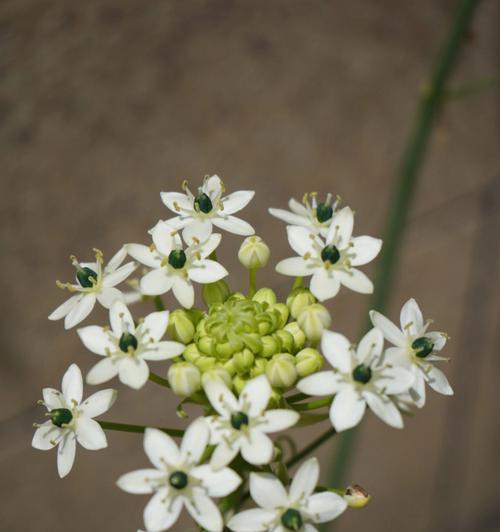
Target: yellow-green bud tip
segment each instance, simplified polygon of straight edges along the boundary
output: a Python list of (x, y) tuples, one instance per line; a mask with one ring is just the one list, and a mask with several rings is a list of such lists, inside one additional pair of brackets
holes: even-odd
[(372, 497), (361, 486), (357, 485), (353, 485), (346, 488), (344, 498), (350, 508), (354, 508), (358, 509), (363, 508), (368, 505)]

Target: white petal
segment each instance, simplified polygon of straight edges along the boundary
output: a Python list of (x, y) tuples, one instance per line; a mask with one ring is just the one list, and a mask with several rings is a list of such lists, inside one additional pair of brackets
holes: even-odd
[(323, 355), (327, 358), (328, 362), (336, 369), (344, 373), (350, 372), (352, 368), (352, 357), (350, 349), (351, 345), (348, 339), (343, 335), (329, 331), (324, 331), (321, 341), (321, 347)]
[(60, 391), (53, 388), (44, 388), (42, 392), (43, 398), (44, 403), (48, 410), (52, 410), (58, 408), (66, 408), (67, 406), (63, 396)]
[(318, 529), (312, 525), (308, 523), (306, 523), (303, 528), (303, 532), (318, 532)]
[(233, 214), (241, 210), (251, 201), (255, 194), (255, 191), (238, 191), (234, 192), (223, 198), (222, 202), (223, 204), (222, 214), (226, 215)]
[(350, 289), (359, 293), (368, 294), (373, 293), (373, 284), (369, 278), (362, 272), (352, 267), (349, 271), (338, 270), (334, 270), (337, 278), (343, 285)]
[(288, 496), (282, 484), (274, 475), (263, 473), (250, 473), (250, 483), (249, 487), (252, 498), (259, 506), (267, 510), (272, 510), (276, 508), (287, 506), (289, 501)]
[(78, 442), (85, 448), (89, 450), (98, 450), (107, 447), (107, 440), (104, 432), (99, 423), (83, 415), (77, 418), (75, 430)]
[(69, 432), (62, 440), (58, 447), (57, 456), (57, 463), (58, 473), (61, 478), (65, 477), (71, 470), (74, 462), (76, 450), (76, 439), (74, 433)]
[(69, 312), (66, 316), (64, 321), (65, 329), (69, 329), (73, 327), (85, 319), (90, 313), (94, 307), (96, 300), (96, 293), (86, 293), (77, 302)]
[(203, 417), (200, 417), (193, 421), (184, 434), (181, 445), (180, 451), (182, 459), (186, 459), (191, 463), (198, 463), (209, 441), (210, 434), (208, 426)]
[(148, 428), (145, 430), (144, 445), (144, 449), (146, 454), (153, 465), (160, 470), (165, 470), (165, 463), (176, 467), (180, 460), (180, 454), (177, 445), (171, 437), (158, 429)]
[(165, 293), (171, 289), (174, 282), (174, 276), (168, 275), (168, 270), (165, 268), (159, 268), (149, 272), (143, 276), (140, 282), (140, 289), (143, 294), (148, 295), (160, 295)]
[(408, 369), (412, 366), (412, 362), (410, 357), (406, 348), (398, 347), (390, 347), (384, 351), (384, 353), (381, 359), (384, 363), (389, 364), (396, 366), (400, 366)]
[(369, 364), (375, 357), (379, 357), (382, 352), (384, 340), (382, 332), (378, 328), (373, 328), (363, 337), (359, 343), (356, 354), (356, 356), (358, 363), (365, 363)]
[(314, 273), (315, 269), (313, 266), (301, 257), (293, 257), (282, 260), (276, 266), (276, 271), (281, 274), (285, 275), (294, 276), (308, 276)]
[(261, 415), (266, 408), (270, 398), (272, 391), (269, 381), (265, 375), (261, 375), (247, 382), (244, 387), (240, 395), (240, 399), (239, 401), (240, 407), (245, 404), (249, 404), (247, 412), (251, 417), (256, 417)]
[(172, 287), (174, 295), (179, 303), (185, 308), (190, 309), (194, 304), (194, 289), (190, 281), (183, 278), (177, 275), (174, 279), (173, 287)]
[(291, 225), (300, 226), (304, 226), (308, 227), (310, 224), (310, 222), (306, 214), (306, 216), (298, 214), (281, 209), (269, 208), (268, 210), (271, 215)]
[(202, 192), (206, 193), (212, 199), (218, 199), (221, 195), (224, 187), (222, 181), (219, 176), (215, 175), (205, 178), (201, 188)]
[(352, 239), (349, 253), (350, 261), (353, 266), (358, 266), (366, 264), (370, 262), (379, 254), (382, 244), (382, 240), (368, 236), (360, 236)]
[(226, 467), (216, 471), (208, 464), (192, 469), (190, 475), (202, 481), (202, 485), (208, 490), (208, 495), (211, 497), (223, 497), (231, 493), (241, 484), (242, 480), (233, 470)]
[(111, 273), (104, 275), (103, 280), (103, 286), (108, 288), (113, 287), (119, 284), (125, 280), (135, 270), (137, 266), (135, 262), (130, 262), (120, 267), (120, 268), (115, 271)]
[(294, 425), (298, 422), (300, 415), (296, 411), (288, 409), (276, 409), (274, 410), (269, 410), (264, 413), (263, 420), (263, 424), (258, 426), (259, 430), (266, 433), (272, 433), (284, 430)]
[(119, 370), (119, 360), (114, 360), (109, 357), (106, 357), (93, 366), (86, 376), (86, 380), (87, 384), (96, 385), (100, 384), (109, 380), (113, 378), (118, 374)]
[(58, 320), (66, 316), (74, 307), (83, 296), (80, 294), (76, 294), (71, 297), (55, 309), (48, 317), (49, 320)]
[(192, 218), (185, 226), (182, 232), (183, 240), (189, 245), (198, 240), (202, 242), (208, 239), (213, 229), (212, 223), (211, 219), (207, 218)]
[(237, 412), (239, 408), (239, 403), (233, 394), (223, 382), (219, 380), (215, 380), (209, 379), (204, 384), (204, 390), (212, 406), (218, 413), (224, 417), (229, 417), (232, 412)]
[(116, 337), (120, 338), (123, 333), (128, 333), (135, 334), (135, 327), (133, 317), (124, 302), (120, 301), (115, 301), (112, 305), (110, 310), (109, 317), (112, 330)]
[(412, 387), (409, 391), (410, 396), (415, 403), (418, 408), (421, 408), (425, 405), (426, 399), (425, 380), (423, 372), (416, 366), (412, 366), (412, 372), (415, 378), (414, 383)]
[(169, 315), (169, 311), (162, 311), (158, 312), (154, 312), (145, 317), (142, 323), (138, 326), (137, 332), (147, 336), (147, 338), (151, 338), (155, 342), (159, 342), (164, 335), (166, 331), (168, 325)]
[(94, 353), (102, 356), (106, 355), (107, 351), (113, 351), (116, 349), (116, 345), (112, 341), (109, 334), (104, 328), (97, 326), (89, 326), (76, 330), (81, 340), (87, 349)]
[(222, 265), (215, 261), (207, 259), (193, 261), (192, 265), (188, 271), (189, 278), (193, 281), (204, 284), (215, 282), (228, 275), (228, 272)]
[(161, 260), (157, 252), (151, 251), (151, 249), (147, 246), (139, 244), (127, 244), (125, 247), (129, 255), (141, 263), (151, 268), (158, 268), (160, 264)]
[(297, 471), (294, 476), (289, 491), (291, 503), (298, 501), (303, 497), (307, 498), (314, 492), (319, 478), (319, 464), (317, 459), (313, 457), (304, 462)]
[(161, 192), (160, 195), (162, 202), (166, 205), (168, 209), (177, 214), (181, 214), (182, 210), (187, 211), (193, 211), (193, 202), (186, 194), (175, 192)]
[(298, 201), (293, 198), (290, 198), (288, 205), (291, 211), (295, 213), (299, 214), (305, 217), (307, 217), (309, 213), (309, 211), (304, 204)]
[(51, 421), (48, 421), (39, 427), (38, 427), (34, 434), (32, 441), (32, 445), (35, 449), (42, 450), (49, 450), (53, 448), (57, 443), (61, 430), (58, 426), (53, 425)]
[(438, 351), (442, 350), (446, 343), (447, 338), (445, 337), (447, 336), (440, 332), (427, 332), (424, 336), (430, 339), (434, 344), (434, 351)]
[(274, 519), (277, 513), (273, 511), (268, 511), (258, 508), (254, 508), (252, 509), (243, 511), (233, 516), (227, 524), (228, 528), (235, 532), (264, 532), (269, 530), (269, 525)]
[(115, 254), (108, 262), (104, 269), (104, 273), (107, 274), (115, 271), (122, 263), (126, 257), (127, 253), (125, 246), (121, 247)]
[(337, 272), (334, 276), (333, 270), (321, 267), (316, 269), (311, 279), (310, 285), (310, 289), (313, 295), (321, 302), (336, 296), (340, 288), (340, 281), (336, 278)]
[(201, 258), (204, 259), (206, 258), (217, 248), (221, 241), (222, 235), (219, 233), (212, 233), (205, 242), (202, 243), (201, 246), (202, 247), (198, 246)]
[(335, 214), (332, 219), (328, 234), (326, 240), (327, 244), (335, 244), (338, 248), (343, 249), (348, 245), (352, 235), (353, 226), (354, 220), (353, 213), (350, 207), (346, 206)]
[(330, 521), (334, 519), (344, 512), (347, 507), (346, 501), (340, 496), (334, 493), (328, 492), (312, 494), (307, 500), (305, 507), (306, 507), (307, 512), (311, 514), (315, 523), (322, 523)]
[(372, 310), (369, 314), (373, 325), (381, 330), (384, 336), (389, 342), (398, 347), (406, 347), (407, 342), (406, 337), (401, 330), (398, 329), (394, 323), (389, 320), (383, 315), (376, 311)]
[(140, 357), (146, 360), (156, 361), (167, 360), (173, 358), (180, 355), (184, 352), (186, 346), (178, 342), (170, 341), (163, 341), (152, 345), (147, 351), (141, 353)]
[(265, 434), (256, 430), (251, 430), (248, 438), (243, 439), (241, 443), (241, 453), (244, 459), (249, 463), (255, 465), (267, 464), (271, 461), (274, 449), (272, 440)]
[(183, 504), (182, 497), (178, 497), (171, 501), (171, 499), (166, 500), (168, 497), (168, 493), (167, 488), (161, 487), (150, 500), (146, 506), (144, 512), (144, 522), (147, 530), (151, 532), (157, 532), (169, 529), (177, 520), (182, 509)]
[(389, 425), (395, 428), (403, 428), (403, 422), (401, 414), (393, 402), (387, 398), (383, 398), (376, 394), (366, 390), (363, 395), (371, 410), (382, 420)]
[(83, 385), (82, 375), (79, 367), (75, 364), (71, 364), (67, 371), (65, 373), (62, 380), (62, 392), (65, 400), (68, 405), (71, 405), (72, 401), (76, 401), (77, 405), (82, 401)]
[(115, 401), (117, 396), (116, 390), (110, 389), (105, 389), (97, 392), (88, 397), (80, 406), (80, 408), (86, 417), (93, 418), (99, 416), (111, 408)]
[(100, 292), (97, 293), (97, 299), (101, 305), (105, 308), (109, 309), (115, 301), (123, 301), (123, 295), (120, 290), (114, 287), (103, 287)]
[(150, 231), (151, 236), (155, 246), (159, 253), (165, 256), (168, 256), (172, 250), (175, 242), (174, 237), (176, 230), (170, 225), (166, 222), (160, 220)]
[(341, 388), (341, 381), (333, 371), (322, 371), (308, 376), (304, 378), (297, 383), (297, 389), (303, 393), (313, 396), (326, 396), (336, 394)]
[(220, 511), (213, 501), (201, 490), (194, 489), (193, 492), (193, 501), (186, 500), (186, 506), (190, 514), (197, 523), (204, 529), (215, 532), (222, 532), (223, 528), (223, 520)]
[(416, 299), (411, 298), (404, 304), (401, 310), (400, 315), (400, 323), (402, 331), (407, 330), (413, 335), (417, 335), (422, 330), (424, 326), (423, 317), (419, 307), (415, 300)]
[(388, 395), (395, 395), (403, 393), (409, 390), (409, 389), (413, 384), (415, 379), (413, 374), (409, 371), (401, 367), (388, 367), (379, 373), (375, 382), (376, 385), (379, 390), (384, 390), (384, 393)]
[(253, 235), (255, 232), (253, 228), (250, 224), (243, 220), (234, 216), (230, 215), (228, 216), (221, 217), (219, 216), (212, 219), (212, 224), (219, 228), (227, 231), (231, 233), (243, 236)]
[(441, 370), (434, 366), (431, 366), (427, 373), (427, 383), (437, 392), (444, 395), (453, 395), (453, 391), (445, 375)]
[(149, 375), (149, 369), (147, 364), (143, 359), (134, 357), (134, 358), (129, 357), (122, 360), (119, 365), (119, 377), (121, 382), (135, 389), (139, 389), (147, 382)]
[(235, 457), (239, 451), (239, 442), (234, 442), (230, 448), (225, 441), (221, 441), (217, 446), (211, 457), (210, 466), (215, 470), (222, 468), (229, 464)]
[(351, 388), (347, 388), (340, 391), (335, 397), (330, 410), (330, 419), (335, 429), (339, 432), (356, 426), (361, 420), (364, 414), (366, 408), (366, 404), (359, 394)]
[(117, 481), (118, 487), (124, 491), (133, 494), (149, 494), (155, 492), (149, 479), (155, 480), (164, 477), (164, 473), (155, 469), (140, 469), (122, 475)]
[(289, 243), (292, 248), (299, 256), (303, 257), (306, 253), (310, 253), (313, 257), (317, 256), (317, 251), (313, 245), (314, 237), (313, 233), (308, 229), (304, 227), (294, 226), (287, 226), (287, 234)]

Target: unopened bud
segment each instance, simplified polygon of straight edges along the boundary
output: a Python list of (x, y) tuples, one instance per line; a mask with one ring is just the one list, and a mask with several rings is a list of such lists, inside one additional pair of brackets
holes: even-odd
[(241, 264), (248, 269), (254, 269), (264, 267), (268, 262), (270, 255), (270, 250), (266, 243), (259, 237), (255, 235), (248, 237), (242, 243), (238, 252), (238, 258)]
[(306, 335), (307, 338), (313, 343), (317, 343), (320, 339), (325, 329), (329, 328), (331, 321), (331, 317), (327, 309), (322, 304), (315, 303), (304, 308), (300, 313), (297, 319), (299, 325)]
[(197, 368), (203, 373), (211, 370), (216, 367), (217, 362), (216, 358), (208, 356), (200, 356), (194, 363)]
[(167, 329), (167, 333), (172, 340), (186, 344), (191, 342), (195, 333), (195, 326), (187, 312), (181, 309), (177, 309), (169, 314), (169, 321)]
[(278, 326), (278, 328), (282, 328), (287, 323), (289, 315), (289, 311), (288, 306), (282, 303), (278, 303), (273, 306), (273, 311), (277, 311), (277, 315), (279, 319)]
[(306, 336), (296, 321), (287, 324), (283, 329), (288, 332), (293, 336), (294, 344), (294, 351), (296, 352), (300, 350), (304, 347), (306, 340)]
[(324, 360), (322, 356), (316, 349), (310, 348), (305, 348), (297, 354), (295, 358), (297, 373), (302, 378), (317, 372), (322, 368)]
[(239, 375), (236, 375), (233, 379), (233, 385), (235, 392), (239, 395), (248, 381), (248, 379), (243, 377)]
[(256, 333), (247, 333), (240, 335), (246, 347), (250, 349), (254, 354), (259, 354), (262, 349), (262, 344), (261, 337)]
[(297, 374), (294, 357), (287, 353), (282, 353), (273, 356), (271, 360), (267, 362), (266, 370), (266, 374), (272, 386), (279, 388), (289, 388), (297, 381)]
[(268, 288), (261, 288), (256, 292), (252, 298), (252, 300), (256, 301), (262, 304), (266, 303), (269, 306), (273, 306), (277, 301), (276, 294), (272, 289)]
[(232, 358), (227, 361), (223, 363), (223, 366), (226, 371), (231, 375), (231, 377), (235, 375), (236, 371), (235, 365), (233, 360)]
[(198, 349), (196, 344), (194, 343), (190, 343), (192, 344), (187, 345), (184, 351), (183, 356), (186, 361), (193, 363), (202, 355)]
[(267, 336), (263, 336), (261, 339), (263, 347), (260, 355), (264, 357), (268, 358), (277, 353), (281, 351), (281, 342), (273, 336), (269, 335)]
[(294, 350), (294, 340), (292, 334), (286, 330), (280, 329), (273, 334), (278, 337), (281, 343), (281, 350), (290, 353)]
[(168, 376), (167, 374), (168, 381), (174, 393), (177, 395), (188, 397), (190, 396), (200, 389), (201, 383), (201, 379), (200, 372), (196, 366), (188, 362), (179, 362), (171, 365), (168, 371)]
[(228, 298), (230, 294), (230, 290), (227, 284), (224, 280), (220, 280), (216, 282), (204, 284), (202, 288), (202, 296), (203, 300), (207, 306), (217, 303), (221, 303), (225, 302)]
[(291, 314), (294, 319), (296, 319), (302, 310), (306, 307), (316, 302), (316, 299), (308, 289), (304, 288), (296, 288), (291, 292), (287, 298), (286, 302)]
[(227, 360), (233, 353), (235, 349), (231, 343), (232, 342), (224, 342), (222, 343), (217, 343), (215, 346), (215, 350), (218, 358), (223, 360)]
[(347, 487), (344, 495), (344, 499), (347, 503), (349, 507), (358, 509), (363, 508), (371, 501), (371, 497), (361, 486), (357, 485)]
[(233, 356), (234, 366), (238, 374), (244, 375), (248, 372), (253, 365), (255, 357), (251, 350), (246, 347), (244, 350), (234, 354)]
[(199, 338), (197, 342), (198, 349), (204, 354), (214, 356), (216, 353), (216, 340), (212, 337), (206, 336), (202, 336), (204, 337)]
[(217, 365), (212, 369), (202, 374), (201, 379), (202, 385), (205, 386), (207, 382), (214, 381), (220, 381), (225, 383), (228, 388), (232, 388), (232, 380), (231, 376), (227, 370), (223, 366)]
[(206, 319), (202, 319), (197, 323), (196, 328), (196, 333), (198, 337), (206, 336), (207, 334), (205, 326), (206, 326)]
[(254, 378), (263, 374), (266, 372), (267, 360), (263, 358), (259, 357), (257, 358), (256, 358), (253, 366), (250, 371), (250, 378)]

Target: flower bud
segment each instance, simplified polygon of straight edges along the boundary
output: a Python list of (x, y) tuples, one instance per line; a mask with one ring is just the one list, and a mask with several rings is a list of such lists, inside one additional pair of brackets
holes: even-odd
[(297, 381), (297, 374), (294, 357), (287, 353), (282, 353), (273, 356), (271, 360), (267, 362), (266, 370), (266, 374), (272, 386), (279, 388), (289, 388)]
[(297, 322), (295, 321), (288, 324), (283, 329), (291, 334), (292, 334), (294, 342), (294, 352), (298, 351), (304, 347), (306, 340), (305, 334), (299, 326)]
[(200, 389), (201, 381), (200, 372), (196, 366), (188, 362), (179, 362), (171, 365), (167, 375), (168, 381), (174, 393), (177, 395), (189, 397), (190, 396)]
[(263, 336), (261, 339), (263, 347), (260, 356), (268, 358), (277, 353), (281, 351), (281, 342), (273, 335), (269, 335), (267, 336)]
[(194, 363), (197, 368), (203, 373), (211, 370), (216, 367), (217, 362), (216, 358), (208, 356), (200, 356)]
[(240, 335), (246, 347), (250, 349), (254, 354), (259, 354), (262, 349), (262, 344), (261, 337), (256, 333), (247, 333)]
[(318, 371), (322, 368), (324, 360), (322, 356), (316, 349), (310, 348), (305, 348), (297, 354), (295, 358), (297, 373), (302, 378), (312, 374)]
[(287, 298), (286, 303), (288, 307), (293, 318), (296, 319), (302, 310), (306, 307), (316, 302), (316, 299), (308, 289), (304, 288), (296, 288), (291, 292)]
[(233, 356), (234, 366), (238, 374), (243, 375), (247, 373), (253, 365), (255, 357), (251, 350), (246, 347), (244, 350), (234, 354)]
[(256, 292), (252, 298), (253, 301), (256, 301), (262, 304), (266, 303), (269, 306), (273, 306), (277, 301), (276, 294), (272, 289), (268, 288), (261, 288)]
[(282, 328), (287, 323), (289, 315), (289, 311), (287, 305), (286, 305), (282, 303), (278, 303), (273, 306), (273, 310), (276, 311), (279, 319), (278, 326), (278, 328)]
[(206, 336), (202, 336), (204, 337), (199, 338), (197, 342), (198, 349), (203, 353), (207, 355), (212, 355), (212, 356), (216, 354), (216, 340), (212, 337)]
[(202, 374), (201, 379), (203, 386), (205, 386), (207, 382), (214, 381), (221, 381), (225, 383), (228, 388), (232, 388), (232, 380), (231, 376), (227, 370), (223, 366), (217, 365), (212, 369)]
[(168, 335), (172, 340), (186, 344), (191, 342), (195, 333), (195, 327), (189, 315), (181, 308), (169, 313), (169, 320), (167, 330)]
[(236, 375), (233, 379), (233, 385), (235, 392), (239, 395), (242, 391), (248, 380), (248, 379), (243, 377), (239, 375)]
[(251, 368), (250, 373), (250, 378), (254, 378), (263, 374), (266, 372), (267, 360), (263, 358), (259, 357), (255, 359), (254, 366)]
[(223, 365), (224, 369), (228, 372), (231, 377), (235, 375), (236, 371), (234, 361), (232, 358), (223, 363)]
[(215, 350), (218, 358), (223, 360), (227, 360), (233, 354), (234, 350), (233, 345), (229, 342), (224, 342), (222, 343), (217, 343), (215, 346)]
[(197, 323), (196, 328), (196, 333), (198, 337), (205, 336), (207, 335), (206, 328), (206, 319), (202, 319)]
[(253, 269), (260, 268), (266, 265), (270, 256), (270, 249), (260, 237), (254, 235), (246, 238), (242, 243), (238, 252), (238, 259), (243, 266), (248, 269)]
[(344, 499), (347, 503), (349, 507), (358, 509), (363, 508), (370, 502), (371, 497), (361, 486), (357, 485), (353, 485), (346, 488), (345, 492)]
[(298, 324), (312, 343), (317, 343), (320, 339), (324, 330), (330, 326), (331, 322), (331, 318), (327, 309), (322, 304), (315, 303), (304, 308), (300, 313), (297, 319)]
[(281, 350), (290, 353), (294, 350), (294, 340), (292, 334), (284, 329), (280, 329), (274, 333), (275, 337), (278, 337), (281, 343)]
[(195, 363), (198, 358), (202, 355), (198, 349), (197, 345), (194, 343), (190, 343), (192, 344), (187, 345), (184, 351), (183, 356), (186, 361), (193, 363)]
[(219, 280), (219, 281), (212, 283), (203, 284), (202, 289), (202, 298), (206, 305), (209, 306), (216, 303), (221, 303), (225, 302), (228, 298), (230, 294), (230, 290), (227, 284), (224, 280)]

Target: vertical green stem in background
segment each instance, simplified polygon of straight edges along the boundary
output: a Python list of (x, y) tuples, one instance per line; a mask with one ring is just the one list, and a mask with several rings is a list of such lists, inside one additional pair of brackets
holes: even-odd
[[(404, 151), (387, 216), (384, 234), (384, 243), (375, 280), (375, 291), (370, 302), (370, 309), (384, 310), (387, 302), (394, 276), (398, 252), (402, 239), (406, 220), (418, 174), (424, 160), (425, 153), (436, 117), (444, 100), (445, 84), (457, 59), (460, 48), (469, 27), (478, 0), (459, 0), (449, 33), (440, 52), (430, 81), (423, 90), (413, 126)], [(345, 481), (345, 474), (349, 466), (357, 433), (353, 429), (340, 436), (335, 458), (331, 485), (342, 486)]]
[(153, 299), (154, 304), (157, 311), (164, 311), (165, 309), (164, 303), (163, 302), (160, 296), (158, 295), (159, 296), (155, 296)]
[(257, 268), (250, 268), (249, 271), (249, 297), (253, 297), (256, 291), (256, 278)]

